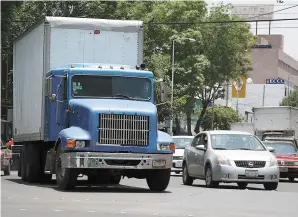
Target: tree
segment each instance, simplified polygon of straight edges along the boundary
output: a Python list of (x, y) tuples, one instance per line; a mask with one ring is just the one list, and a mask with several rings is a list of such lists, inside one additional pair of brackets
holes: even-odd
[[(225, 130), (230, 130), (230, 127), (232, 123), (240, 122), (241, 121), (241, 117), (237, 114), (235, 110), (229, 107), (215, 105), (214, 108), (214, 129)], [(207, 108), (201, 124), (203, 129), (206, 130), (211, 130), (212, 128), (212, 108), (210, 107), (208, 108)]]
[(288, 96), (284, 98), (283, 99), (281, 103), (280, 102), (280, 106), (289, 106), (298, 108), (298, 91), (296, 90), (294, 91)]
[[(214, 100), (223, 96), (224, 92), (223, 85), (228, 82), (233, 78), (238, 79), (242, 76), (247, 74), (247, 72), (251, 70), (251, 62), (249, 58), (248, 52), (255, 42), (255, 39), (249, 29), (249, 25), (241, 22), (234, 23), (212, 24), (205, 25), (201, 28), (203, 44), (203, 54), (209, 62), (208, 67), (205, 67), (202, 72), (204, 79), (204, 85), (201, 87), (199, 96), (202, 102), (203, 108), (197, 121), (195, 129), (196, 134), (200, 131), (200, 126), (207, 109), (208, 104)], [(230, 6), (226, 6), (220, 3), (218, 6), (211, 8), (210, 14), (206, 17), (205, 21), (227, 21), (240, 20), (240, 18), (236, 16), (232, 16), (227, 13), (230, 10)]]

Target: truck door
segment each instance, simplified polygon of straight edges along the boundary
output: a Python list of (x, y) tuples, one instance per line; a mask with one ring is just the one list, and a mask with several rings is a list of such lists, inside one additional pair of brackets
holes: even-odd
[(53, 76), (47, 79), (47, 87), (48, 91), (46, 98), (46, 110), (45, 108), (46, 116), (46, 126), (45, 137), (51, 141), (56, 140), (59, 133), (62, 129), (66, 128), (68, 124), (66, 118), (66, 112), (68, 103), (67, 92), (67, 75), (62, 76)]

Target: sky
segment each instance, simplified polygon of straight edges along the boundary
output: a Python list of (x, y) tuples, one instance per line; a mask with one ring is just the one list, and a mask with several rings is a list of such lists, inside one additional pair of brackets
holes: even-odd
[[(226, 3), (236, 4), (241, 6), (250, 5), (273, 5), (273, 11), (284, 9), (289, 7), (297, 5), (297, 7), (274, 13), (272, 19), (281, 19), (298, 18), (298, 0), (282, 0), (278, 3), (279, 0), (224, 0), (220, 1), (216, 0), (205, 0), (208, 4), (217, 3), (221, 2)], [(271, 35), (278, 34), (284, 36), (284, 52), (286, 53), (298, 61), (298, 19), (293, 21), (287, 21), (271, 22)], [(258, 34), (269, 34), (269, 22), (259, 22), (258, 25)], [(251, 31), (254, 35), (256, 34), (255, 23), (251, 23)]]

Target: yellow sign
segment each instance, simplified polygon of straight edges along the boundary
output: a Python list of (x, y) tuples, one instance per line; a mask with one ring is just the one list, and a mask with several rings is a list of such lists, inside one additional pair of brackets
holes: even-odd
[(243, 79), (239, 79), (239, 83), (237, 80), (232, 80), (232, 98), (246, 98), (246, 78), (244, 77), (241, 78)]

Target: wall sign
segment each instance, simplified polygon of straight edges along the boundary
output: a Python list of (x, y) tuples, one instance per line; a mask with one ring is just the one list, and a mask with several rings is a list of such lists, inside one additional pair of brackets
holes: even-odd
[(282, 79), (279, 78), (275, 79), (266, 79), (266, 84), (283, 84), (286, 82)]

